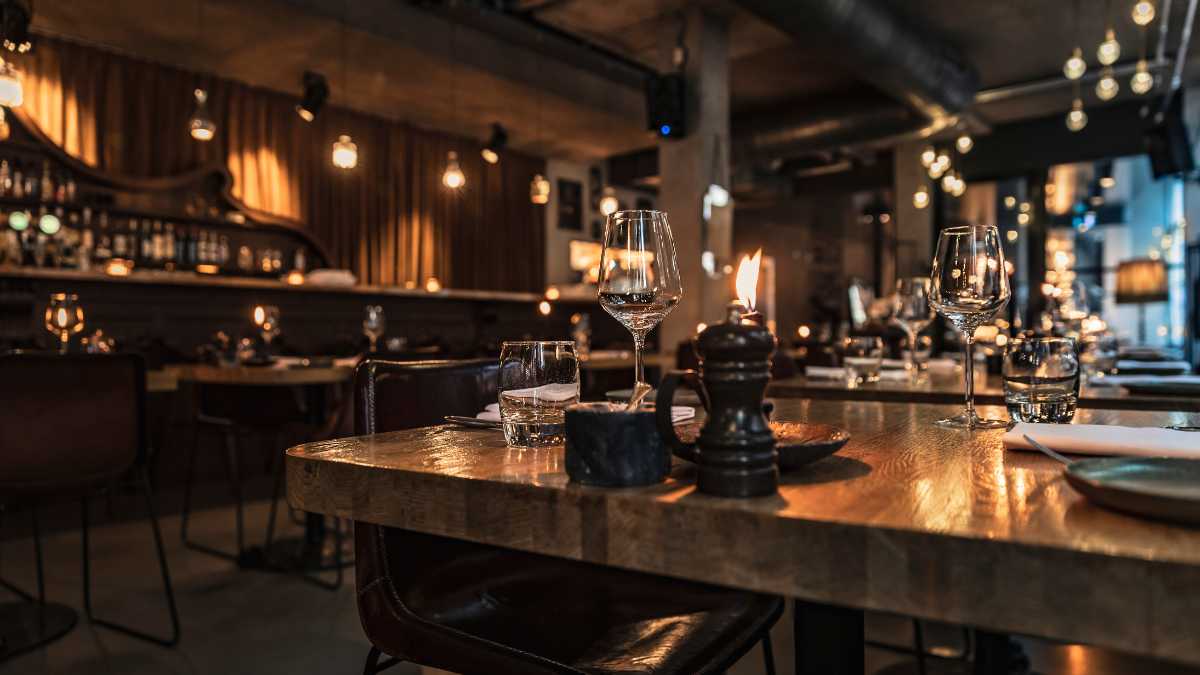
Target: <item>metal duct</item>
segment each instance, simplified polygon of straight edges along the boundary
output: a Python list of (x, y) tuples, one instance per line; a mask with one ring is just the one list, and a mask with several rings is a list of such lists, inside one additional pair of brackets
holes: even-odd
[(738, 155), (747, 159), (770, 160), (781, 157), (790, 157), (857, 143), (867, 140), (907, 133), (924, 126), (928, 123), (902, 105), (881, 101), (876, 97), (839, 98), (816, 109), (811, 102), (782, 106), (775, 111), (762, 114), (739, 115), (734, 121), (733, 130)]
[(932, 120), (962, 111), (971, 104), (979, 83), (978, 73), (956, 51), (921, 34), (893, 13), (886, 2), (874, 0), (735, 0), (740, 6), (788, 34), (807, 47), (812, 47), (844, 65), (861, 79), (868, 82)]

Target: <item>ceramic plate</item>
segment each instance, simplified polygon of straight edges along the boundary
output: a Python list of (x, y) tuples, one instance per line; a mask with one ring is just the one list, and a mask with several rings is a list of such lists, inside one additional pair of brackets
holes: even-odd
[(1200, 460), (1177, 458), (1131, 458), (1098, 458), (1079, 460), (1065, 467), (1065, 475), (1068, 482), (1091, 501), (1105, 507), (1139, 516), (1200, 526)]

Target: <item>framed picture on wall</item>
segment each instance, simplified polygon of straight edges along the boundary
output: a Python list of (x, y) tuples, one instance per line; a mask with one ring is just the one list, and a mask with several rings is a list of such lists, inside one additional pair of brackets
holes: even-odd
[(582, 186), (580, 182), (559, 178), (558, 183), (558, 229), (565, 230), (582, 231), (583, 220), (582, 215)]

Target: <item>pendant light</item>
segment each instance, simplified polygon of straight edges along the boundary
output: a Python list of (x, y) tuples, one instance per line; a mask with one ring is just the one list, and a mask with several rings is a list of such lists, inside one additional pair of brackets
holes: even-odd
[(930, 202), (930, 194), (924, 183), (913, 193), (913, 206), (919, 210), (927, 208)]
[(1083, 109), (1083, 103), (1077, 92), (1072, 104), (1072, 109), (1067, 113), (1065, 123), (1068, 129), (1073, 132), (1078, 132), (1082, 130), (1086, 127), (1088, 120), (1087, 114)]
[(921, 163), (927, 169), (932, 166), (937, 158), (936, 150), (931, 146), (926, 146), (923, 150), (920, 156)]
[[(349, 134), (341, 134), (332, 146), (331, 161), (335, 167), (345, 170), (353, 169), (357, 166), (358, 158), (358, 147)], [(347, 49), (346, 41), (348, 6), (347, 2), (343, 0), (343, 12), (340, 30), (340, 41), (342, 80), (342, 91), (347, 94), (346, 98), (349, 100), (348, 89)]]
[(1140, 0), (1135, 3), (1131, 13), (1133, 21), (1138, 25), (1143, 27), (1149, 25), (1154, 19), (1156, 13), (1154, 3), (1148, 0)]
[(1119, 59), (1121, 50), (1120, 45), (1115, 36), (1112, 20), (1111, 4), (1111, 0), (1106, 0), (1106, 8), (1105, 12), (1106, 20), (1106, 27), (1104, 40), (1099, 45), (1097, 49), (1097, 58), (1100, 63), (1105, 66), (1109, 66), (1115, 63)]
[(1079, 24), (1080, 22), (1079, 0), (1075, 0), (1073, 8), (1075, 46), (1070, 56), (1065, 63), (1063, 69), (1064, 75), (1071, 80), (1077, 80), (1085, 74), (1087, 67), (1080, 44)]
[(530, 187), (530, 199), (533, 204), (543, 205), (548, 203), (551, 189), (550, 182), (540, 172), (533, 177)]
[(458, 159), (458, 154), (454, 151), (449, 151), (447, 157), (447, 163), (442, 177), (442, 181), (445, 186), (453, 190), (457, 190), (465, 185), (465, 176), (461, 169)]
[(966, 154), (970, 152), (973, 147), (973, 139), (968, 133), (964, 132), (956, 139), (956, 148), (960, 154)]
[(8, 62), (0, 58), (0, 106), (13, 108), (22, 106), (23, 101), (23, 88), (20, 73)]
[(1153, 4), (1146, 3), (1149, 7), (1149, 14), (1150, 18), (1143, 23), (1138, 20), (1139, 16), (1136, 5), (1134, 12), (1134, 19), (1141, 27), (1140, 57), (1130, 81), (1130, 88), (1136, 95), (1143, 95), (1151, 91), (1154, 86), (1154, 77), (1149, 71), (1147, 60), (1147, 25), (1153, 18), (1154, 9)]
[(1100, 78), (1097, 82), (1095, 89), (1096, 96), (1103, 101), (1107, 101), (1113, 99), (1119, 92), (1119, 84), (1115, 77), (1111, 66), (1106, 66), (1102, 69)]
[(215, 135), (216, 125), (209, 115), (206, 104), (208, 95), (203, 88), (195, 88), (194, 95), (196, 103), (194, 111), (189, 121), (189, 131), (192, 138), (204, 142), (210, 141)]
[[(452, 190), (457, 190), (465, 186), (465, 177), (458, 160), (457, 152), (452, 150), (447, 153), (447, 162), (442, 177), (442, 182), (444, 186)], [(452, 119), (457, 118), (457, 71), (456, 48), (456, 23), (451, 23), (450, 42), (450, 50), (452, 65), (451, 102), (451, 113)]]
[(606, 217), (611, 215), (619, 209), (619, 201), (616, 195), (614, 187), (609, 186), (605, 186), (602, 192), (602, 196), (598, 204), (600, 212)]

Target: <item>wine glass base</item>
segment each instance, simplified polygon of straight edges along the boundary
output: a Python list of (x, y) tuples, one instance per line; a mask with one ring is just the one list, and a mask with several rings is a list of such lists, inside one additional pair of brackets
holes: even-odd
[(969, 411), (965, 410), (957, 415), (936, 421), (934, 425), (953, 428), (978, 429), (985, 429), (1006, 428), (1009, 423), (1007, 420), (980, 417), (974, 410)]

